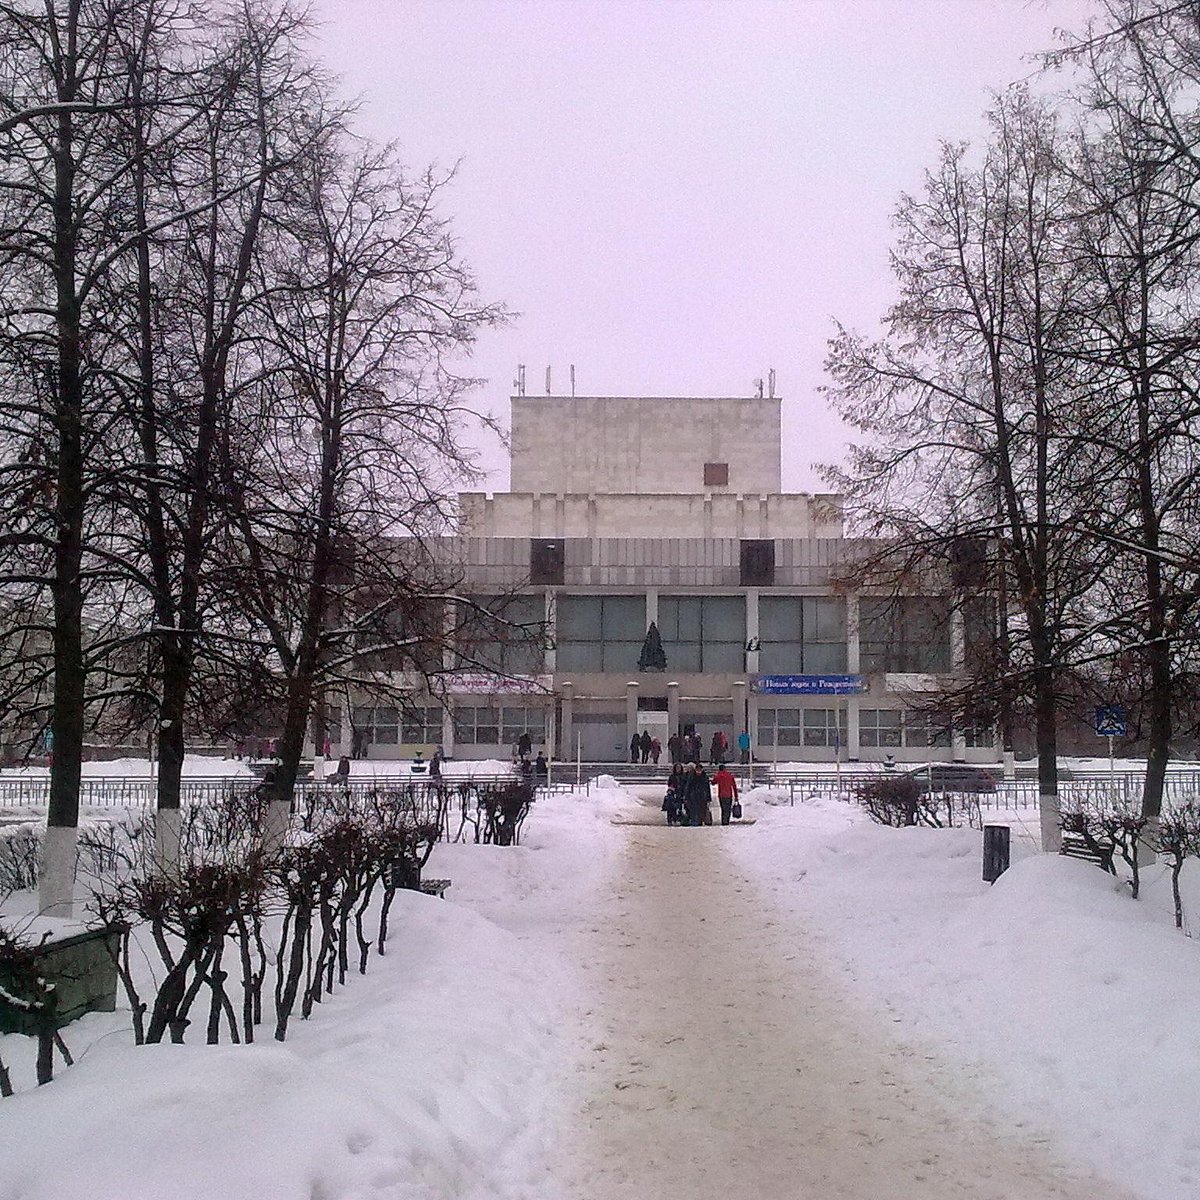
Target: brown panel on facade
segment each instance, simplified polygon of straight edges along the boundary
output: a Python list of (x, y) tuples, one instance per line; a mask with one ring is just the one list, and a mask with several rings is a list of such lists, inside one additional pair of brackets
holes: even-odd
[(775, 544), (773, 540), (757, 539), (743, 539), (740, 548), (740, 585), (748, 587), (768, 587), (775, 585)]
[(535, 585), (560, 585), (564, 584), (565, 568), (564, 542), (556, 540), (532, 539), (530, 558), (530, 584)]
[(704, 486), (728, 486), (728, 463), (722, 462), (705, 462), (703, 469), (703, 478)]

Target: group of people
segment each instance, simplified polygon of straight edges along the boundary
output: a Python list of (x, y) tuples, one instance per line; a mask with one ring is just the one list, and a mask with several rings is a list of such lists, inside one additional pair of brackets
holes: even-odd
[(722, 825), (729, 825), (732, 818), (741, 814), (736, 779), (723, 761), (719, 762), (711, 780), (700, 761), (672, 764), (662, 807), (669, 825), (697, 826), (713, 824), (711, 805), (714, 788), (719, 802)]
[(527, 732), (522, 732), (514, 748), (514, 765), (523, 777), (534, 777), (540, 780), (548, 779), (549, 765), (543, 750), (539, 749), (536, 758), (531, 761), (530, 757), (532, 750), (532, 736)]
[(631, 737), (630, 746), (630, 762), (634, 764), (652, 762), (654, 766), (658, 764), (662, 751), (662, 745), (660, 739), (656, 737), (652, 737), (648, 731), (644, 731), (639, 735), (635, 734)]

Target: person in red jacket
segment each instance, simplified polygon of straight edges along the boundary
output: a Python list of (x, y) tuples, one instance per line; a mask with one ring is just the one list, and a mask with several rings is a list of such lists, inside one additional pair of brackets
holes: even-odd
[(712, 782), (716, 789), (720, 808), (722, 825), (729, 825), (731, 818), (732, 806), (738, 794), (736, 779), (723, 762), (712, 778)]

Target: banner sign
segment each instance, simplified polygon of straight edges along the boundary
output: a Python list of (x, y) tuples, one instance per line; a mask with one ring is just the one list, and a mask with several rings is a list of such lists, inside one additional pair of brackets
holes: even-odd
[(500, 695), (543, 694), (552, 691), (552, 675), (528, 676), (508, 676), (482, 671), (461, 671), (444, 674), (439, 680), (439, 688), (449, 694), (462, 695)]
[(865, 692), (867, 688), (865, 678), (860, 675), (838, 674), (816, 675), (762, 675), (751, 678), (751, 689), (754, 693), (770, 695), (853, 695)]

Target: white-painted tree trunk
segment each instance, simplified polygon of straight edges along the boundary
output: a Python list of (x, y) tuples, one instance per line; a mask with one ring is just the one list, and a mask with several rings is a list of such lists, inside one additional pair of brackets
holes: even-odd
[(288, 803), (276, 801), (269, 804), (264, 835), (264, 848), (269, 853), (274, 853), (282, 849), (285, 843), (290, 819), (290, 807)]
[(180, 861), (181, 824), (181, 809), (161, 809), (155, 813), (155, 827), (154, 867), (157, 872), (168, 874), (177, 872)]
[(70, 918), (74, 915), (75, 872), (78, 832), (77, 827), (47, 826), (43, 836), (38, 895), (38, 910), (41, 915)]
[(1056, 794), (1039, 794), (1039, 814), (1042, 851), (1046, 853), (1058, 853), (1061, 847), (1060, 809), (1059, 798)]

